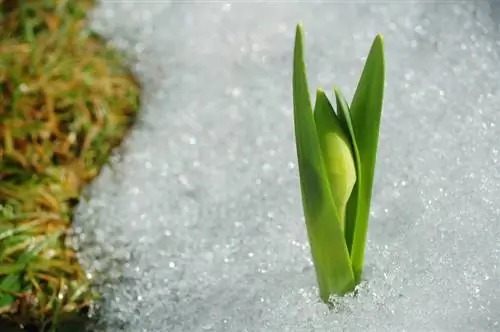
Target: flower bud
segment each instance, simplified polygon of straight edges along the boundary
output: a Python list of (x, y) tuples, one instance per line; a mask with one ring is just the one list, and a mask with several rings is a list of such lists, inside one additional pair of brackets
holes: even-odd
[(356, 181), (356, 169), (351, 144), (338, 119), (326, 95), (322, 90), (318, 89), (314, 114), (315, 123), (322, 153), (323, 160), (334, 202), (337, 209), (342, 231), (344, 231), (346, 206)]

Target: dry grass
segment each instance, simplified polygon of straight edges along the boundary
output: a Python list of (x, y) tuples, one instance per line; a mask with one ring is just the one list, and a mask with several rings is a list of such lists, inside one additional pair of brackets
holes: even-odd
[(73, 207), (78, 201), (82, 188), (97, 175), (111, 151), (121, 140), (133, 122), (139, 105), (139, 86), (124, 65), (121, 56), (88, 30), (85, 17), (93, 2), (86, 0), (0, 0), (0, 212), (0, 316), (24, 325), (33, 324), (44, 330), (87, 309), (96, 296), (68, 241), (71, 237), (69, 230)]

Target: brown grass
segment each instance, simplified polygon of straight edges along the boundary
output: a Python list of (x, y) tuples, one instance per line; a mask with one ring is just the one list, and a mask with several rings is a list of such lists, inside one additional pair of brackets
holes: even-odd
[(88, 308), (96, 296), (69, 243), (72, 209), (78, 201), (82, 188), (97, 175), (114, 147), (119, 144), (134, 120), (139, 106), (139, 86), (125, 66), (121, 55), (88, 30), (85, 17), (93, 1), (81, 0), (0, 0), (0, 229), (0, 316), (21, 324), (34, 324), (42, 328), (69, 318)]

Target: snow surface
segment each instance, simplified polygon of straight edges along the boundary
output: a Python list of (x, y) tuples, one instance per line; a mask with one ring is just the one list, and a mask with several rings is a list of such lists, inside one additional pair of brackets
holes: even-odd
[[(92, 271), (106, 300), (102, 313), (103, 331), (487, 331), (500, 330), (499, 252), (500, 248), (500, 127), (498, 123), (500, 99), (500, 5), (492, 1), (447, 2), (443, 1), (372, 1), (369, 5), (358, 1), (246, 2), (110, 1), (103, 1), (93, 14), (93, 27), (111, 39), (115, 45), (134, 54), (133, 65), (144, 87), (141, 119), (115, 157), (111, 167), (106, 167), (87, 193), (92, 198), (80, 204), (75, 224), (84, 265)], [(304, 23), (308, 70), (311, 89), (339, 84), (350, 100), (375, 33), (385, 35), (387, 83), (366, 258), (366, 282), (361, 285), (358, 298), (339, 298), (336, 312), (330, 312), (318, 299), (301, 206), (292, 119), (291, 68), (294, 29), (298, 20)]]

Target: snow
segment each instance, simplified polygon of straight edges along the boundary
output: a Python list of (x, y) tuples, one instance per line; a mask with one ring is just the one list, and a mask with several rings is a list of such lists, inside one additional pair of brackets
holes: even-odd
[[(500, 182), (498, 107), (500, 100), (500, 44), (498, 4), (481, 1), (451, 2), (436, 1), (406, 2), (244, 2), (110, 1), (103, 1), (93, 13), (93, 27), (111, 39), (115, 45), (134, 54), (133, 66), (144, 87), (140, 121), (117, 153), (111, 167), (106, 167), (86, 193), (91, 198), (80, 204), (75, 222), (83, 264), (94, 276), (105, 299), (101, 313), (103, 328), (110, 331), (489, 331), (499, 328), (500, 292), (499, 288)], [(303, 221), (293, 131), (291, 84), (291, 64), (295, 24), (304, 22), (306, 53), (311, 90), (321, 86), (328, 90), (337, 83), (350, 100), (375, 33), (382, 33), (386, 44), (387, 81), (366, 258), (365, 278), (356, 297), (340, 298), (332, 313), (319, 300)]]

